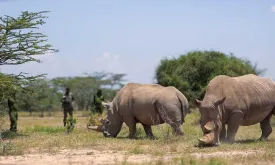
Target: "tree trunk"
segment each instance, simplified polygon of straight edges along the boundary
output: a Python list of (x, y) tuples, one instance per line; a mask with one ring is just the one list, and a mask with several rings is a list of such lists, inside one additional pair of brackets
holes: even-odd
[(32, 110), (31, 106), (28, 105), (29, 112), (29, 116), (32, 116)]
[(42, 110), (40, 116), (42, 118), (44, 118), (44, 110)]

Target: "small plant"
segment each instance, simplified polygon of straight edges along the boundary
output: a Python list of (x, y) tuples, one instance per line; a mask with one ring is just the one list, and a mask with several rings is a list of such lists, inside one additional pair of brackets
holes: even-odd
[(227, 164), (219, 160), (215, 159), (210, 159), (209, 163), (206, 165), (225, 165)]
[(102, 119), (106, 118), (107, 115), (105, 110), (102, 114), (96, 113), (91, 113), (90, 116), (89, 120), (87, 125), (100, 125), (103, 123), (100, 123), (100, 119)]
[(144, 152), (138, 147), (140, 146), (136, 146), (135, 148), (130, 151), (130, 153), (137, 154), (143, 154)]
[(66, 121), (66, 133), (68, 133), (72, 132), (74, 128), (76, 123), (76, 119), (74, 118), (69, 117)]
[(13, 144), (12, 145), (11, 141), (6, 142), (2, 141), (0, 141), (0, 155), (18, 155), (23, 154), (23, 151), (17, 147)]

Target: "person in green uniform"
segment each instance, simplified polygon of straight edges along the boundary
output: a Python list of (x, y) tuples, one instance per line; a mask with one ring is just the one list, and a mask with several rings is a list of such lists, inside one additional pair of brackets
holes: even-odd
[(103, 110), (102, 103), (103, 100), (104, 102), (104, 97), (102, 93), (102, 90), (100, 89), (99, 88), (97, 92), (94, 96), (94, 101), (93, 99), (95, 111), (98, 113), (102, 114)]
[(18, 116), (17, 109), (14, 104), (15, 104), (15, 92), (8, 100), (9, 115), (10, 121), (10, 131), (17, 132), (17, 124)]
[(63, 120), (64, 126), (65, 128), (67, 121), (66, 123), (68, 114), (69, 113), (71, 120), (73, 117), (73, 111), (74, 109), (73, 104), (72, 104), (75, 99), (70, 91), (69, 87), (68, 89), (67, 87), (66, 90), (61, 100), (62, 104), (62, 107), (64, 112), (64, 116)]

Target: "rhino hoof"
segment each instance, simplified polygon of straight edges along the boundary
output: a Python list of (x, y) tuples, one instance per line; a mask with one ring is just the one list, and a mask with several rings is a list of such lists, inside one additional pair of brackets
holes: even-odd
[(156, 139), (155, 136), (147, 136), (147, 138), (149, 138), (151, 140), (155, 140)]
[(262, 137), (257, 140), (255, 141), (260, 141), (265, 142), (263, 141), (268, 141), (268, 139), (264, 137)]

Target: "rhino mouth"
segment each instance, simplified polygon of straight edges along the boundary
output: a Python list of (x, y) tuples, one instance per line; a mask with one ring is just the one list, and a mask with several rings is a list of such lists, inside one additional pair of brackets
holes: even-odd
[(213, 132), (211, 132), (209, 133), (202, 136), (204, 137), (198, 138), (199, 142), (199, 144), (204, 146), (209, 145), (213, 145), (216, 143), (214, 141), (215, 137), (215, 133)]
[(109, 138), (108, 137), (116, 138), (116, 136), (112, 135), (107, 131), (103, 131), (104, 138), (105, 137)]
[(109, 133), (106, 131), (103, 132), (104, 137), (111, 137), (110, 133)]
[(216, 144), (216, 140), (217, 134), (215, 123), (212, 121), (207, 122), (203, 127), (202, 127), (204, 135), (202, 136), (204, 137), (198, 138), (199, 142), (199, 144), (204, 146), (208, 145), (212, 146), (210, 145), (214, 145)]

